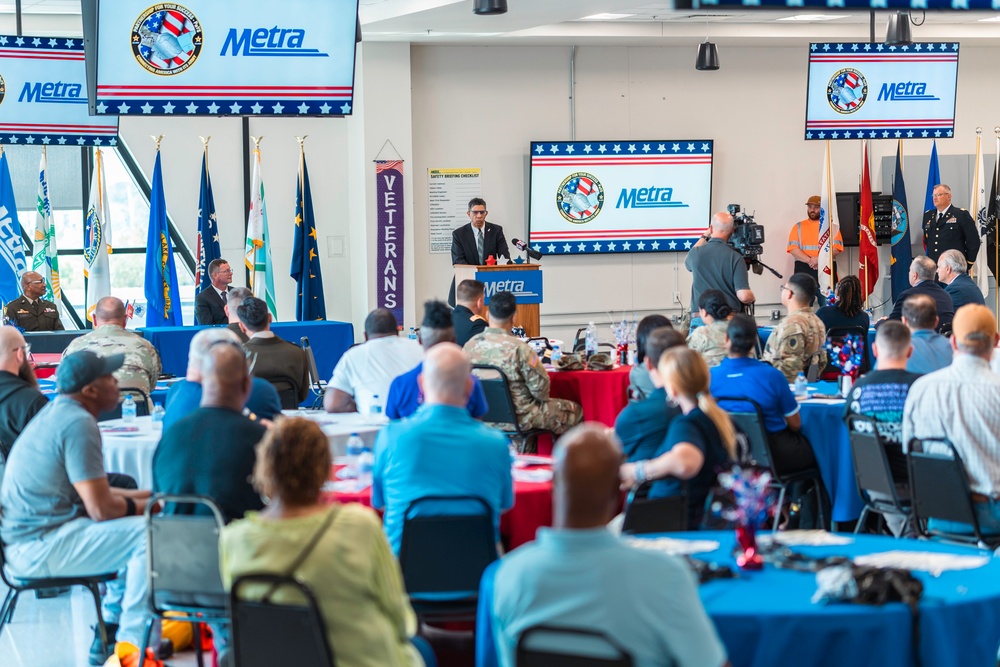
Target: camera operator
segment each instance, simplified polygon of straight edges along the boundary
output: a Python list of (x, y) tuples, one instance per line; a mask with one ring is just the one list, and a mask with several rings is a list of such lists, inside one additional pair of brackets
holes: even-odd
[(706, 232), (692, 248), (685, 261), (685, 267), (693, 273), (692, 295), (691, 299), (692, 313), (691, 329), (703, 325), (701, 318), (697, 316), (701, 292), (714, 288), (722, 292), (733, 311), (741, 311), (743, 304), (752, 305), (756, 298), (749, 286), (747, 264), (740, 252), (727, 244), (734, 231), (734, 217), (726, 212), (719, 212), (713, 215), (710, 225)]

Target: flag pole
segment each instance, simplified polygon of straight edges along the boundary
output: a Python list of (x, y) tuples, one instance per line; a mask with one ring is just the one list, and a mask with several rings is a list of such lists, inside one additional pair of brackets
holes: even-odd
[[(976, 127), (976, 156), (980, 164), (982, 160), (981, 153), (981, 141), (982, 127)], [(972, 192), (976, 195), (977, 199), (980, 186), (979, 181), (979, 169), (978, 164), (975, 168), (974, 183)], [(976, 216), (975, 215), (977, 226), (980, 221), (978, 218), (978, 205), (977, 201), (971, 201), (969, 206), (975, 210)], [(978, 281), (978, 275), (975, 275), (977, 268), (973, 263), (972, 270), (974, 280)]]
[[(994, 231), (995, 245), (994, 249), (995, 255), (995, 262), (994, 266), (1000, 270), (1000, 227), (1000, 210), (994, 221)], [(1000, 313), (1000, 280), (995, 275), (995, 313)], [(996, 143), (998, 156), (994, 164), (1000, 163), (1000, 126), (995, 126), (994, 130), (996, 137)], [(999, 183), (998, 178), (997, 168), (995, 168), (994, 181)]]
[[(257, 297), (256, 284), (257, 253), (259, 249), (255, 247), (253, 253), (253, 258), (252, 267), (250, 271), (250, 278), (249, 283), (254, 294)], [(265, 136), (261, 135), (256, 137), (252, 136), (250, 137), (254, 144), (254, 151), (253, 151), (256, 162), (260, 163), (259, 145)], [(252, 192), (251, 197), (255, 196)]]
[[(863, 288), (865, 292), (865, 309), (869, 309), (869, 300), (870, 296), (867, 291), (868, 263), (862, 255), (859, 247), (859, 273), (863, 271)], [(863, 180), (864, 171), (867, 153), (867, 139), (862, 139), (862, 166), (861, 179)], [(861, 220), (861, 213), (863, 205), (862, 199), (859, 197), (858, 204), (859, 206), (858, 217), (860, 224), (867, 224), (867, 221)], [(862, 190), (863, 182), (862, 182), (859, 187), (859, 192)], [(862, 233), (859, 229), (859, 234)]]

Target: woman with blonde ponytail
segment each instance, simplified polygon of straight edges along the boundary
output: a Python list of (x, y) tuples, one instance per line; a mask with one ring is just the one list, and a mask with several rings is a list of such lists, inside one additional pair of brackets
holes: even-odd
[(708, 368), (700, 353), (685, 347), (676, 347), (664, 353), (659, 362), (658, 371), (664, 382), (668, 397), (680, 407), (683, 414), (672, 421), (665, 439), (654, 458), (623, 465), (620, 472), (624, 486), (631, 486), (648, 480), (659, 480), (651, 486), (649, 498), (664, 497), (681, 493), (684, 479), (687, 483), (689, 528), (696, 529), (700, 523), (706, 498), (715, 485), (718, 472), (731, 466), (736, 455), (736, 431), (727, 413), (718, 406), (709, 392), (710, 376)]

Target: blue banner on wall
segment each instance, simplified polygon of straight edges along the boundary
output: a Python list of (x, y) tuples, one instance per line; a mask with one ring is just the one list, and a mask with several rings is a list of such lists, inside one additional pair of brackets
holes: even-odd
[(518, 304), (539, 304), (543, 301), (542, 297), (543, 291), (542, 272), (538, 270), (516, 270), (512, 271), (489, 271), (476, 273), (475, 279), (484, 283), (485, 287), (485, 303), (489, 303), (490, 297), (498, 291), (511, 291), (515, 296)]

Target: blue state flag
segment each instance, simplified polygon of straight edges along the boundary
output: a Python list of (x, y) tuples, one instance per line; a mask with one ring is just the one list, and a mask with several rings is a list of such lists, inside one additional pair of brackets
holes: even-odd
[(297, 321), (326, 320), (324, 291), (319, 259), (317, 237), (308, 173), (303, 149), (300, 155), (300, 168), (297, 188), (294, 244), (290, 274), (297, 284), (296, 315)]
[[(909, 267), (912, 260), (912, 253), (906, 195), (902, 168), (901, 145), (901, 139), (897, 147), (893, 194), (891, 253), (891, 275), (892, 297), (893, 302), (898, 301), (900, 293), (909, 288)], [(936, 167), (936, 151), (931, 163)]]
[(20, 278), (27, 268), (22, 242), (21, 231), (10, 173), (6, 154), (0, 150), (0, 302), (6, 303), (20, 296)]
[(145, 295), (147, 299), (147, 309), (146, 322), (147, 326), (183, 326), (177, 276), (167, 218), (161, 173), (160, 153), (157, 151), (153, 175), (150, 202), (150, 216), (147, 243), (145, 278)]
[(207, 270), (210, 263), (221, 257), (219, 232), (210, 177), (207, 162), (207, 146), (206, 146), (202, 162), (197, 242), (198, 262), (195, 278), (195, 295), (211, 286), (211, 280)]
[(938, 157), (935, 140), (932, 146), (932, 150), (930, 159), (924, 208), (925, 212), (934, 208), (933, 196), (933, 190), (935, 186), (941, 183), (941, 178), (938, 161)]

